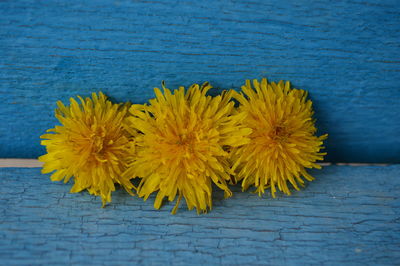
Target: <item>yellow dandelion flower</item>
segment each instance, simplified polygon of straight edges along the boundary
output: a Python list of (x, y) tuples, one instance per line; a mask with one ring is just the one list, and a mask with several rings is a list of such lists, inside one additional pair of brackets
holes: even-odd
[(129, 106), (111, 103), (101, 91), (98, 95), (93, 93), (91, 98), (82, 99), (79, 95), (80, 104), (72, 97), (68, 108), (59, 100), (55, 115), (62, 125), (46, 131), (53, 133), (41, 135), (42, 145), (46, 146), (47, 153), (38, 159), (44, 163), (42, 173), (54, 173), (50, 176), (52, 181), (61, 181), (68, 182), (73, 176), (74, 184), (70, 192), (78, 192), (87, 189), (90, 194), (100, 195), (104, 206), (107, 202), (111, 202), (111, 192), (115, 190), (115, 183), (121, 184), (130, 194), (133, 187), (129, 179), (120, 177), (126, 166), (126, 155), (130, 142), (128, 133), (124, 130), (122, 124)]
[(243, 114), (231, 115), (235, 103), (230, 101), (232, 92), (225, 92), (221, 95), (214, 97), (205, 95), (211, 87), (207, 82), (201, 86), (194, 84), (186, 92), (183, 86), (172, 92), (165, 87), (163, 82), (164, 93), (155, 87), (156, 98), (151, 100), (149, 105), (133, 105), (130, 109), (131, 116), (127, 118), (127, 127), (141, 133), (136, 138), (136, 149), (133, 153), (133, 159), (125, 174), (129, 177), (137, 176), (142, 178), (137, 190), (138, 195), (146, 200), (151, 193), (158, 191), (154, 204), (155, 209), (159, 209), (165, 196), (172, 202), (178, 194), (178, 199), (171, 213), (175, 214), (182, 197), (184, 197), (189, 210), (196, 208), (198, 213), (205, 212), (212, 207), (212, 182), (225, 192), (226, 197), (232, 196), (227, 184), (231, 178), (230, 173), (229, 154), (225, 149), (249, 143), (246, 137), (252, 131), (242, 127), (239, 123), (245, 118)]
[(255, 185), (260, 196), (269, 187), (273, 197), (275, 197), (276, 187), (286, 194), (291, 195), (287, 181), (297, 190), (299, 190), (298, 183), (303, 186), (304, 182), (302, 177), (310, 181), (314, 178), (306, 172), (306, 168), (321, 168), (315, 161), (322, 160), (325, 153), (320, 152), (323, 142), (327, 135), (316, 137), (315, 121), (312, 117), (313, 113), (311, 100), (307, 100), (307, 92), (303, 90), (291, 89), (290, 83), (281, 81), (277, 84), (273, 82), (269, 84), (265, 78), (260, 83), (256, 80), (253, 81), (254, 90), (248, 79), (240, 94), (235, 92), (234, 98), (238, 100), (240, 104), (238, 112), (247, 116), (244, 122), (245, 126), (252, 129), (251, 140), (248, 144), (231, 150), (231, 159), (233, 163), (232, 171), (235, 171), (237, 180), (242, 180), (242, 187), (244, 191), (250, 186)]

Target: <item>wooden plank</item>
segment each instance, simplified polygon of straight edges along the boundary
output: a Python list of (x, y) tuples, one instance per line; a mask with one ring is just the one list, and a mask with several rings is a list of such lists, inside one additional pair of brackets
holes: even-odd
[(120, 265), (129, 264), (186, 265), (196, 263), (208, 265), (223, 264), (230, 265), (254, 263), (276, 265), (400, 265), (400, 197), (400, 165), (387, 166), (327, 166), (323, 170), (314, 172), (316, 180), (308, 184), (305, 189), (290, 196), (279, 195), (275, 200), (266, 195), (263, 199), (252, 193), (242, 193), (235, 186), (233, 198), (224, 200), (222, 193), (214, 193), (214, 209), (206, 215), (198, 215), (193, 211), (185, 210), (183, 204), (175, 217), (169, 213), (173, 205), (169, 203), (159, 211), (152, 209), (153, 198), (145, 202), (120, 190), (113, 194), (113, 203), (101, 209), (101, 200), (85, 193), (69, 194), (70, 184), (52, 183), (47, 176), (39, 174), (39, 169), (0, 168), (0, 260), (4, 265), (21, 264), (27, 265), (36, 264), (115, 264)]
[(159, 86), (162, 79), (171, 88), (196, 82), (210, 81), (214, 86), (224, 88), (239, 88), (245, 79), (268, 77), (274, 80), (287, 79), (292, 81), (295, 87), (308, 90), (314, 102), (321, 133), (329, 133), (327, 162), (400, 162), (400, 117), (398, 113), (400, 94), (398, 83), (400, 79), (400, 6), (396, 0), (374, 1), (311, 1), (301, 0), (292, 2), (267, 0), (223, 1), (125, 1), (27, 1), (1, 1), (0, 6), (0, 121), (0, 157), (18, 157), (33, 158), (44, 153), (38, 137), (55, 124), (53, 112), (57, 100), (67, 101), (69, 97), (79, 94), (86, 96), (92, 92), (101, 90), (117, 101), (145, 102), (153, 96), (153, 87)]

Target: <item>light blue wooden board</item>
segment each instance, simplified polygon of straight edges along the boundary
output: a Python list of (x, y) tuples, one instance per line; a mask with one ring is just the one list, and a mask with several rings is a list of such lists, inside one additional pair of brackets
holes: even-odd
[(250, 193), (241, 193), (236, 186), (233, 198), (224, 200), (222, 193), (214, 193), (214, 209), (206, 215), (198, 215), (193, 211), (184, 210), (183, 203), (176, 216), (170, 215), (171, 203), (157, 211), (152, 208), (153, 197), (145, 202), (120, 190), (113, 194), (113, 203), (101, 209), (101, 200), (85, 193), (68, 194), (71, 184), (53, 183), (37, 169), (0, 169), (0, 260), (2, 265), (21, 264), (25, 265), (40, 264), (53, 265), (57, 263), (74, 264), (133, 264), (184, 265), (193, 264), (214, 265), (219, 263), (229, 265), (235, 264), (248, 265), (252, 263), (275, 265), (400, 265), (400, 259), (400, 177), (400, 164), (386, 167), (371, 167), (329, 166), (313, 174), (318, 178), (307, 185), (305, 189), (290, 196), (279, 195), (275, 200), (268, 195), (262, 198)]
[(93, 91), (102, 90), (118, 101), (144, 102), (153, 96), (153, 88), (165, 79), (169, 87), (207, 81), (220, 88), (239, 88), (245, 79), (268, 77), (273, 80), (290, 79), (297, 88), (309, 90), (314, 103), (321, 133), (329, 133), (327, 161), (370, 162), (400, 162), (400, 118), (399, 114), (400, 92), (399, 86), (400, 74), (400, 6), (398, 1), (263, 1), (259, 0), (245, 1), (166, 1), (1, 1), (0, 9), (0, 157), (35, 157), (44, 153), (38, 138), (46, 129), (54, 126), (53, 110), (57, 99), (65, 101), (76, 94), (87, 95)]

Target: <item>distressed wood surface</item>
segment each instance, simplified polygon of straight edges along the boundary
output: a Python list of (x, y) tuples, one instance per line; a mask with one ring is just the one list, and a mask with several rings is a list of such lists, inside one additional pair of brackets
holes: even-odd
[(52, 183), (47, 176), (40, 174), (39, 169), (0, 168), (0, 260), (3, 265), (64, 264), (99, 264), (185, 265), (196, 263), (206, 265), (224, 264), (231, 265), (267, 264), (274, 265), (400, 265), (400, 259), (400, 178), (400, 165), (387, 166), (328, 166), (314, 173), (317, 179), (307, 185), (305, 189), (290, 196), (279, 195), (275, 200), (268, 195), (263, 198), (251, 193), (241, 193), (236, 186), (233, 198), (224, 200), (222, 193), (214, 193), (214, 209), (206, 215), (198, 215), (193, 211), (184, 210), (183, 203), (176, 216), (170, 214), (173, 205), (168, 204), (159, 211), (154, 210), (152, 204), (153, 198), (145, 202), (120, 190), (113, 194), (113, 203), (101, 209), (101, 200), (85, 193), (73, 194), (68, 193), (72, 184)]
[(67, 101), (69, 97), (79, 94), (86, 96), (93, 91), (102, 90), (117, 101), (145, 102), (153, 96), (153, 88), (165, 80), (169, 88), (207, 81), (219, 88), (239, 88), (245, 79), (268, 77), (273, 80), (290, 79), (297, 88), (309, 90), (314, 103), (321, 133), (329, 133), (327, 162), (400, 162), (400, 117), (398, 112), (400, 100), (399, 82), (400, 78), (400, 6), (397, 1), (269, 1), (254, 0), (236, 1), (105, 1), (0, 1), (0, 157), (35, 157), (45, 152), (39, 144), (39, 135), (56, 123), (53, 114), (56, 100)]

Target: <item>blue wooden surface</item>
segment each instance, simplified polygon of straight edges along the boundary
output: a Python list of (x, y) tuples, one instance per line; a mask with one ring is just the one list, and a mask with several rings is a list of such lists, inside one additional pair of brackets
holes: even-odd
[(400, 74), (400, 6), (398, 1), (284, 1), (261, 0), (227, 1), (78, 1), (0, 1), (0, 157), (35, 157), (44, 153), (44, 148), (39, 145), (39, 135), (54, 125), (53, 110), (57, 99), (65, 100), (77, 94), (88, 95), (93, 91), (103, 90), (118, 101), (144, 102), (153, 96), (153, 88), (165, 79), (169, 87), (209, 81), (215, 86), (223, 88), (239, 88), (246, 78), (268, 77), (273, 80), (290, 79), (297, 88), (309, 90), (314, 103), (321, 133), (329, 133), (327, 161), (370, 162), (400, 162), (400, 118), (399, 114), (400, 92), (399, 86)]
[(274, 200), (269, 195), (262, 198), (250, 193), (240, 193), (238, 187), (234, 188), (234, 196), (224, 201), (222, 193), (215, 193), (213, 210), (205, 215), (197, 215), (195, 211), (186, 211), (183, 203), (175, 216), (170, 214), (172, 204), (162, 207), (160, 211), (154, 210), (152, 204), (154, 197), (145, 202), (120, 190), (113, 194), (113, 203), (102, 209), (100, 199), (86, 193), (68, 194), (71, 184), (53, 183), (37, 169), (0, 169), (0, 260), (3, 265), (21, 264), (25, 265), (40, 264), (52, 265), (57, 264), (137, 264), (178, 265), (199, 264), (208, 265), (223, 264), (230, 265), (255, 263), (273, 265), (400, 265), (400, 259), (400, 165), (354, 167), (348, 166), (329, 166), (315, 173), (316, 180), (308, 184), (306, 188), (289, 196), (278, 195)]

